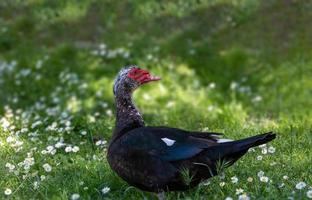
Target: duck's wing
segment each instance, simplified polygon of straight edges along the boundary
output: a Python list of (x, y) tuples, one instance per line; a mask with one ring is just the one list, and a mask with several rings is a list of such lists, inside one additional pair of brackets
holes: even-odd
[(191, 132), (179, 129), (167, 127), (143, 127), (132, 130), (121, 138), (120, 139), (124, 141), (123, 144), (137, 150), (147, 152), (151, 155), (159, 158), (165, 161), (175, 161), (188, 159), (198, 154), (204, 150), (210, 147), (217, 145), (217, 135), (221, 135), (216, 133), (207, 133)]
[(225, 158), (229, 160), (235, 160), (245, 153), (249, 148), (263, 144), (274, 139), (276, 134), (270, 132), (235, 141), (227, 139), (223, 139), (219, 138), (220, 134), (214, 133), (205, 133), (191, 132), (179, 129), (167, 127), (143, 127), (132, 130), (122, 138), (129, 147), (149, 154), (150, 155), (160, 158), (162, 160), (172, 162), (172, 161), (187, 160), (197, 155), (203, 151), (205, 151), (205, 155), (211, 159)]

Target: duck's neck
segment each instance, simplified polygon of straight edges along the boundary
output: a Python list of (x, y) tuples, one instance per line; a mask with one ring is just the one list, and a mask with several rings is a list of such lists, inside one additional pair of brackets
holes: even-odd
[(120, 90), (124, 92), (117, 92), (117, 94), (115, 94), (116, 112), (116, 124), (115, 133), (119, 135), (132, 129), (144, 126), (144, 122), (142, 117), (132, 101), (132, 92), (130, 91)]

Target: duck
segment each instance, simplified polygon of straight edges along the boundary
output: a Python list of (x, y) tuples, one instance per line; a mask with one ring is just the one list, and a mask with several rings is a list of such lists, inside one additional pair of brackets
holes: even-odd
[(218, 175), (220, 164), (224, 167), (228, 167), (232, 165), (252, 148), (269, 142), (276, 138), (276, 133), (269, 132), (237, 140), (233, 140), (222, 138), (223, 134), (219, 133), (211, 132), (190, 131), (166, 126), (146, 126), (141, 114), (133, 102), (132, 94), (136, 89), (145, 84), (152, 82), (161, 80), (161, 78), (153, 75), (147, 70), (139, 68), (135, 65), (131, 65), (123, 68), (118, 73), (114, 83), (113, 90), (115, 99), (116, 113), (116, 119), (115, 126), (112, 137), (107, 150), (107, 159), (111, 168), (120, 177), (130, 185), (145, 191), (152, 192), (158, 194), (159, 199), (164, 199), (165, 192), (176, 191), (184, 191), (197, 186), (200, 183), (214, 176)]

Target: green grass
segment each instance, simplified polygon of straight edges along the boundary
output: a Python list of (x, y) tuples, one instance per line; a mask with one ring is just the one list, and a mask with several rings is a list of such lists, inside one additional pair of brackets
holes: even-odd
[[(123, 181), (110, 169), (106, 160), (107, 142), (97, 146), (94, 141), (109, 141), (114, 127), (114, 106), (112, 88), (114, 77), (121, 67), (130, 64), (136, 64), (162, 77), (162, 81), (141, 87), (135, 93), (135, 101), (148, 125), (164, 125), (192, 130), (206, 130), (225, 133), (226, 137), (237, 139), (268, 131), (279, 133), (277, 139), (266, 146), (276, 148), (274, 153), (261, 154), (262, 148), (255, 148), (233, 166), (224, 171), (224, 176), (215, 177), (198, 187), (185, 192), (174, 192), (166, 194), (167, 199), (223, 199), (230, 197), (237, 199), (236, 190), (240, 188), (252, 199), (286, 199), (291, 196), (297, 199), (307, 199), (306, 192), (312, 188), (312, 100), (312, 36), (312, 3), (307, 1), (259, 1), (255, 0), (233, 1), (228, 0), (159, 2), (155, 1), (123, 1), (85, 0), (81, 1), (5, 0), (0, 2), (0, 192), (0, 199), (69, 199), (73, 193), (78, 193), (82, 199), (156, 199), (155, 195), (137, 190)], [(62, 140), (68, 146), (79, 148), (78, 152), (65, 153), (65, 146), (49, 153), (44, 150)], [(269, 178), (269, 183), (261, 182), (257, 175), (260, 170)], [(300, 191), (294, 186), (302, 180), (308, 185)], [(42, 166), (47, 163), (53, 168), (47, 173)], [(111, 190), (103, 195), (101, 191), (105, 186)], [(233, 176), (238, 178), (237, 184), (230, 181)], [(7, 196), (4, 191), (11, 188), (12, 194)], [(106, 45), (105, 52), (101, 49), (101, 43)], [(246, 180), (252, 176), (252, 183)], [(289, 176), (286, 181), (282, 176)]]

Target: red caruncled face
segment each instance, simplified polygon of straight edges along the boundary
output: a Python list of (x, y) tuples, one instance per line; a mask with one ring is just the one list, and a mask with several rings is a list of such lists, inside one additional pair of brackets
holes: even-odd
[(141, 84), (147, 83), (147, 82), (160, 80), (161, 78), (156, 76), (152, 76), (147, 70), (145, 70), (138, 68), (133, 68), (129, 71), (127, 76), (132, 79), (136, 81)]

